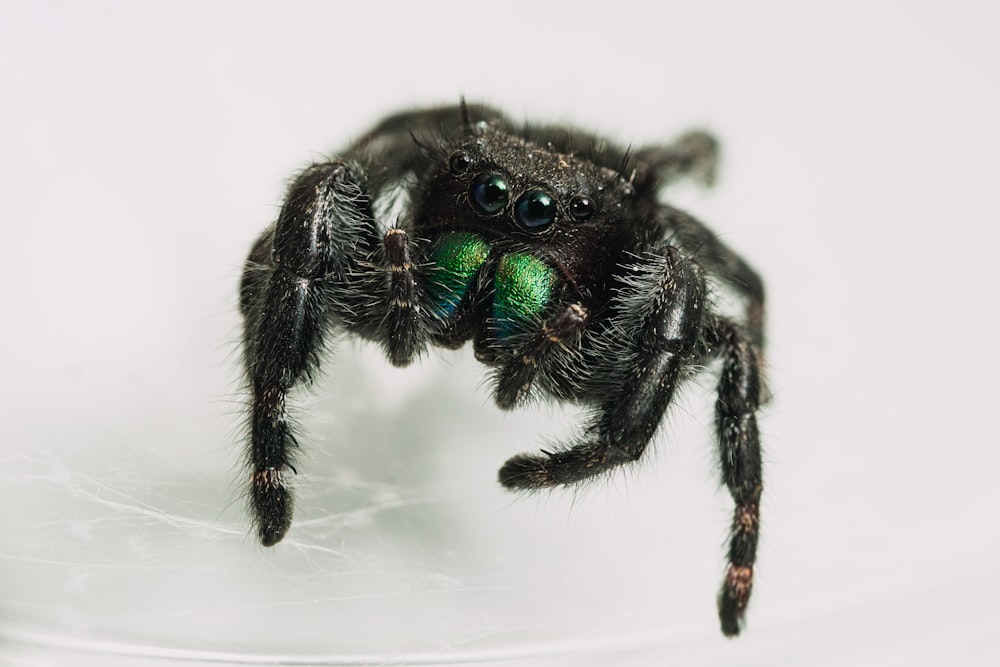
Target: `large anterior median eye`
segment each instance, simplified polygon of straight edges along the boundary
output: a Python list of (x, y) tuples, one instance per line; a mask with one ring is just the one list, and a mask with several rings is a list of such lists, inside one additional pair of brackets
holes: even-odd
[(470, 200), (475, 208), (483, 213), (491, 215), (501, 211), (507, 204), (509, 197), (509, 187), (503, 178), (496, 174), (485, 173), (477, 176), (473, 181), (470, 187)]
[(555, 221), (556, 213), (556, 206), (555, 199), (545, 191), (536, 190), (527, 192), (517, 201), (516, 210), (518, 221), (526, 228), (533, 231), (539, 231), (549, 226)]

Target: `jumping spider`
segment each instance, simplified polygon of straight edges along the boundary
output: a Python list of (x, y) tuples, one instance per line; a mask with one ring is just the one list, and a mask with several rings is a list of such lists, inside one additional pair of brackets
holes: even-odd
[[(291, 523), (292, 495), (287, 482), (296, 443), (285, 407), (288, 391), (318, 373), (325, 342), (343, 331), (380, 343), (392, 365), (407, 366), (431, 345), (457, 349), (471, 339), (477, 359), (491, 368), (495, 403), (507, 411), (538, 395), (589, 406), (593, 414), (572, 439), (554, 451), (514, 456), (499, 471), (499, 482), (510, 490), (573, 484), (639, 459), (655, 433), (681, 379), (717, 359), (722, 361), (715, 415), (722, 478), (735, 502), (726, 574), (717, 600), (723, 634), (738, 635), (752, 586), (762, 486), (760, 445), (755, 415), (761, 402), (765, 288), (756, 272), (695, 218), (658, 200), (661, 188), (688, 174), (712, 183), (717, 145), (711, 136), (693, 131), (671, 144), (625, 150), (591, 134), (560, 126), (514, 124), (496, 109), (463, 104), (397, 114), (382, 121), (334, 159), (309, 166), (293, 180), (276, 223), (257, 240), (247, 260), (240, 295), (244, 318), (245, 360), (252, 399), (249, 423), (250, 505), (261, 543), (272, 546), (283, 538)], [(742, 309), (736, 318), (722, 315), (708, 300), (706, 281), (737, 296)]]

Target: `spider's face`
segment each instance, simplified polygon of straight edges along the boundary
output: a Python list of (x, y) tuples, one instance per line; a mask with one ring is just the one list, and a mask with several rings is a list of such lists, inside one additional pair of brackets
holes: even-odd
[(530, 248), (557, 247), (591, 236), (605, 236), (608, 231), (624, 225), (631, 217), (632, 188), (617, 172), (599, 167), (576, 156), (560, 154), (522, 139), (495, 132), (466, 139), (446, 152), (447, 159), (429, 185), (422, 209), (417, 215), (416, 227), (425, 231), (462, 230), (475, 233), (490, 241), (504, 239)]
[(487, 130), (445, 150), (435, 173), (428, 181), (425, 197), (415, 219), (415, 229), (433, 241), (428, 256), (433, 270), (428, 289), (439, 317), (450, 318), (473, 285), (483, 266), (493, 294), (492, 320), (499, 323), (493, 337), (503, 338), (540, 316), (564, 288), (578, 294), (604, 294), (619, 252), (635, 236), (632, 187), (615, 171), (603, 168), (577, 156), (558, 153), (525, 139)]

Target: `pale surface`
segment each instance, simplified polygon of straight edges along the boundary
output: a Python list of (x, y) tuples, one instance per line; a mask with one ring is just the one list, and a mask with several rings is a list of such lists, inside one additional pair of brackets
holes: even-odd
[[(828, 3), (822, 10), (781, 3), (689, 3), (650, 12), (621, 3), (543, 11), (536, 3), (454, 3), (433, 22), (417, 6), (338, 10), (334, 3), (267, 9), (239, 3), (154, 9), (95, 3), (3, 3), (0, 27), (0, 217), (4, 233), (0, 280), (3, 438), (0, 442), (0, 663), (140, 666), (171, 658), (196, 662), (345, 664), (502, 662), (519, 665), (833, 665), (996, 664), (1000, 578), (996, 566), (997, 376), (997, 160), (1000, 150), (996, 15), (984, 2), (924, 10), (915, 3)], [(718, 132), (726, 152), (717, 191), (680, 190), (673, 200), (707, 221), (764, 272), (769, 289), (773, 403), (761, 419), (767, 457), (763, 542), (748, 629), (737, 642), (720, 637), (714, 608), (731, 508), (713, 466), (710, 377), (689, 386), (645, 464), (584, 490), (518, 498), (499, 489), (494, 472), (507, 457), (565, 434), (575, 414), (548, 407), (505, 416), (494, 408), (469, 351), (434, 354), (416, 369), (393, 371), (372, 348), (347, 341), (314, 393), (295, 402), (305, 427), (296, 522), (285, 543), (266, 551), (249, 536), (242, 498), (236, 283), (248, 245), (275, 216), (288, 174), (350, 140), (382, 114), (406, 106), (456, 102), (460, 94), (506, 108), (515, 118), (568, 119), (632, 144), (667, 138), (696, 124)]]

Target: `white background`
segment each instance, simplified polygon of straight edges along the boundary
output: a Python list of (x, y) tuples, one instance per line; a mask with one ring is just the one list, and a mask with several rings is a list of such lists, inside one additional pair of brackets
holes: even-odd
[[(150, 664), (155, 658), (244, 662), (510, 661), (516, 665), (995, 664), (1000, 591), (995, 407), (1000, 370), (995, 311), (1000, 96), (996, 12), (989, 3), (795, 2), (541, 3), (284, 3), (18, 3), (0, 2), (0, 415), (0, 655), (4, 664)], [(766, 446), (766, 489), (758, 577), (745, 635), (729, 642), (718, 633), (714, 607), (732, 504), (717, 482), (711, 431), (711, 377), (690, 384), (644, 464), (581, 491), (515, 498), (494, 482), (500, 462), (570, 430), (575, 413), (548, 406), (505, 416), (493, 407), (470, 352), (433, 353), (419, 368), (395, 371), (371, 348), (347, 340), (323, 381), (296, 402), (304, 426), (297, 519), (287, 540), (271, 551), (254, 544), (243, 510), (236, 290), (241, 263), (255, 235), (274, 219), (289, 174), (346, 143), (385, 113), (417, 105), (455, 103), (461, 95), (501, 106), (516, 118), (571, 122), (632, 144), (668, 139), (691, 126), (710, 127), (724, 142), (722, 177), (713, 192), (680, 189), (674, 200), (705, 220), (762, 271), (768, 286), (772, 403), (760, 418)]]

